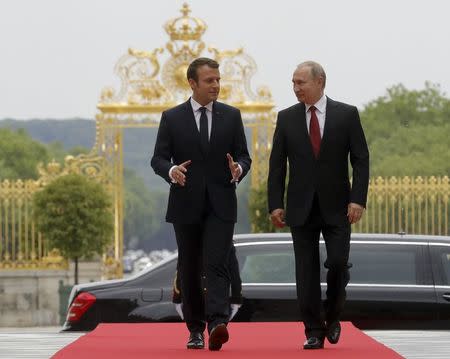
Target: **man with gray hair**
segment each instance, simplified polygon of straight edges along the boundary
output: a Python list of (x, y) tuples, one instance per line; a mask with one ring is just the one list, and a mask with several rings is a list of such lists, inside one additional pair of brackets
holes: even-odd
[[(369, 151), (356, 107), (332, 100), (324, 94), (326, 75), (321, 65), (311, 60), (298, 65), (292, 76), (293, 89), (299, 103), (279, 112), (274, 137), (269, 167), (268, 186), (269, 210), (273, 224), (278, 227), (289, 226), (292, 234), (296, 265), (296, 283), (301, 317), (305, 327), (306, 340), (303, 349), (323, 349), (325, 336), (332, 345), (338, 342), (341, 330), (339, 321), (346, 297), (345, 288), (349, 281), (348, 260), (349, 254), (351, 225), (360, 220), (366, 203), (369, 178)], [(326, 299), (324, 303), (325, 319), (321, 315), (322, 304), (321, 299), (319, 242), (321, 232), (325, 242), (327, 253), (325, 266), (328, 270)], [(285, 212), (284, 197), (287, 166), (289, 160), (289, 182), (287, 192), (287, 206)], [(352, 185), (349, 180), (348, 158), (353, 168)]]

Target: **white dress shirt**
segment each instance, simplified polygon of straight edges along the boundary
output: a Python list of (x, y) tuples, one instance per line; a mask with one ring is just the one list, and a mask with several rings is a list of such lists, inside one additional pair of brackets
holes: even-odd
[[(213, 102), (208, 103), (207, 105), (203, 106), (196, 101), (191, 97), (190, 99), (190, 103), (193, 111), (197, 128), (200, 132), (200, 121), (201, 113), (200, 109), (201, 107), (205, 107), (206, 108), (206, 112), (208, 123), (208, 138), (209, 140), (211, 136), (212, 122), (212, 118)], [(169, 176), (173, 184), (174, 183), (176, 182), (172, 176), (172, 172), (175, 167), (178, 167), (175, 165), (170, 168), (169, 172)], [(238, 164), (238, 165), (240, 172), (238, 179), (242, 174), (242, 168), (240, 164)]]
[[(326, 113), (327, 97), (324, 95), (313, 105), (316, 107), (316, 115), (318, 119), (320, 130), (321, 139), (323, 137), (323, 133), (325, 124)], [(305, 105), (306, 116), (307, 126), (308, 134), (309, 132), (310, 128), (311, 112), (310, 114), (309, 109), (312, 105)]]
[(190, 101), (193, 111), (197, 127), (197, 128), (200, 132), (200, 121), (201, 113), (200, 109), (201, 107), (205, 107), (206, 108), (206, 112), (208, 123), (208, 138), (209, 140), (211, 135), (212, 121), (212, 116), (213, 102), (208, 103), (207, 105), (203, 106), (197, 102), (196, 102), (191, 96)]

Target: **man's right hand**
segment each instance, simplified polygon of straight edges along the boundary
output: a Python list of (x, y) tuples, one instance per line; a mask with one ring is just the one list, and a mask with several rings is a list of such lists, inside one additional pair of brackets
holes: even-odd
[(189, 160), (188, 160), (177, 166), (173, 168), (173, 169), (170, 174), (171, 179), (176, 183), (182, 186), (184, 186), (186, 181), (186, 177), (185, 173), (187, 172), (187, 166), (193, 161)]
[(276, 209), (271, 212), (270, 218), (274, 226), (279, 228), (283, 228), (286, 224), (284, 220), (285, 214), (285, 210), (280, 208), (278, 209)]

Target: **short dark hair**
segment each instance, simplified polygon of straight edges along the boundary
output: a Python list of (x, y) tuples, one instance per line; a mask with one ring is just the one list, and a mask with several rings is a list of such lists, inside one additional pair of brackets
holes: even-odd
[(219, 68), (219, 63), (216, 61), (212, 59), (204, 57), (200, 57), (202, 58), (198, 58), (191, 62), (187, 70), (187, 80), (192, 79), (197, 82), (198, 80), (198, 76), (197, 69), (202, 66), (206, 65), (211, 68), (215, 69)]

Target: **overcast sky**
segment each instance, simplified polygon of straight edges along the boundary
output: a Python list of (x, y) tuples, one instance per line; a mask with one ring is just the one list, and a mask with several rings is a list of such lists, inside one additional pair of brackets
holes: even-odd
[[(326, 92), (331, 98), (354, 104), (361, 108), (368, 102), (385, 93), (387, 87), (400, 83), (411, 89), (421, 89), (427, 80), (439, 84), (448, 95), (450, 91), (450, 2), (442, 0), (371, 0), (325, 0), (321, 1), (285, 0), (229, 0), (225, 1), (203, 0), (189, 0), (193, 15), (203, 19), (209, 27), (203, 37), (206, 45), (213, 45), (221, 49), (234, 49), (242, 46), (258, 65), (258, 72), (253, 81), (253, 87), (266, 84), (271, 89), (278, 110), (296, 102), (291, 87), (291, 76), (296, 64), (313, 58), (324, 66), (328, 78)], [(70, 118), (77, 117), (94, 118), (101, 88), (109, 85), (118, 86), (118, 81), (113, 72), (114, 65), (129, 47), (146, 50), (164, 46), (169, 39), (162, 27), (167, 20), (180, 15), (179, 11), (184, 0), (2, 0), (0, 6), (0, 118)]]

